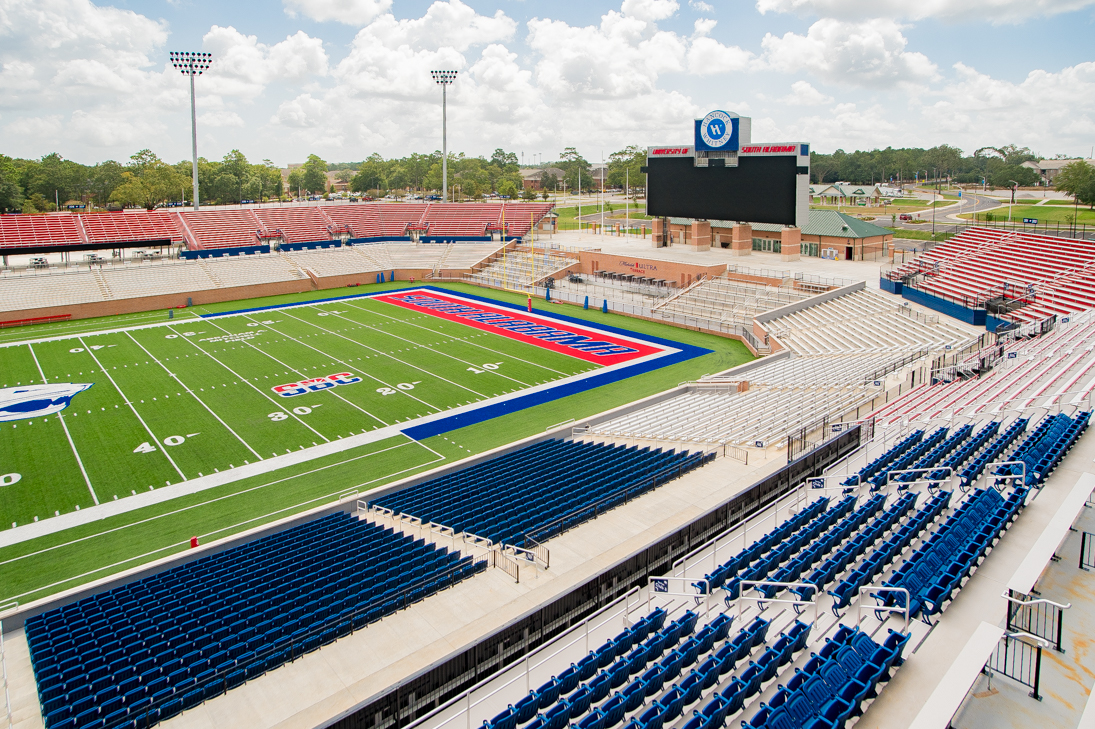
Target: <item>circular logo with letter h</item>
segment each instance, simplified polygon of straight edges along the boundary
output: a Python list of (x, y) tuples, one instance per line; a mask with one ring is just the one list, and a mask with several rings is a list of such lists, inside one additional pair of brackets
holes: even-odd
[(700, 124), (700, 135), (705, 144), (712, 147), (720, 147), (725, 145), (730, 141), (732, 130), (732, 124), (731, 117), (724, 111), (712, 111), (704, 117)]

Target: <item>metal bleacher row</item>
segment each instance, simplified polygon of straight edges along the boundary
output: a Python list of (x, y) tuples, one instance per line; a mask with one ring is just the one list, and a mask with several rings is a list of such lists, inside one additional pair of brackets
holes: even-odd
[(966, 362), (959, 362), (953, 370), (937, 374), (937, 382), (919, 386), (879, 410), (875, 415), (880, 423), (923, 421), (948, 413), (956, 417), (1028, 408), (1034, 405), (1049, 407), (1068, 405), (1089, 405), (1095, 385), (1095, 312), (1088, 311), (1062, 318), (1049, 333), (1031, 338), (1020, 337), (998, 344), (987, 353), (997, 365), (986, 373), (976, 369), (986, 352), (972, 353)]
[[(677, 729), (720, 729), (732, 719), (746, 729), (831, 729), (863, 714), (902, 662), (904, 649), (926, 638), (933, 618), (945, 609), (1049, 473), (1041, 471), (1024, 483), (999, 464), (968, 481), (958, 475), (985, 453), (993, 453), (993, 463), (1017, 458), (1026, 449), (1060, 458), (1084, 429), (1090, 412), (1078, 411), (1074, 416), (1041, 415), (1049, 424), (1019, 438), (1032, 413), (1009, 424), (999, 419), (937, 431), (935, 438), (886, 432), (829, 471), (835, 487), (805, 487), (678, 561), (664, 586), (646, 586), (647, 599), (620, 599), (624, 629), (604, 634), (611, 622), (598, 615), (416, 722), (414, 729), (457, 729), (467, 725), (493, 729)], [(914, 464), (923, 472), (902, 478), (911, 444), (931, 442)], [(540, 676), (538, 689), (527, 686), (532, 665)], [(869, 458), (871, 451), (896, 440), (881, 456)]]
[(375, 621), (486, 568), (487, 564), (340, 512), (35, 616), (26, 621), (27, 638), (47, 729), (149, 726)]
[[(773, 360), (738, 376), (733, 370), (700, 379), (676, 397), (590, 426), (588, 435), (687, 442), (776, 445), (805, 424), (857, 410), (880, 395), (887, 374), (915, 366), (919, 360), (947, 350), (958, 351), (978, 341), (974, 328), (894, 304), (891, 298), (874, 290), (859, 290), (774, 319), (765, 324), (774, 337), (791, 352), (791, 357)], [(727, 382), (742, 382), (742, 388), (719, 387)]]
[(568, 516), (577, 523), (593, 516), (582, 510), (597, 504), (601, 512), (708, 462), (714, 455), (556, 440), (547, 440), (449, 475), (434, 479), (371, 501), (372, 506), (443, 525), (499, 543), (523, 545), (522, 535)]
[(1036, 321), (1054, 314), (1061, 314), (1095, 307), (1095, 242), (1079, 239), (1066, 239), (1024, 232), (981, 228), (969, 228), (953, 238), (928, 250), (912, 262), (896, 267), (886, 275), (896, 282), (916, 274), (916, 288), (953, 299), (971, 306), (983, 305), (986, 300), (1002, 296), (1030, 302), (1010, 313), (1009, 317), (1019, 321)]
[(228, 210), (212, 208), (196, 211), (135, 211), (112, 213), (29, 215), (0, 215), (0, 252), (10, 254), (26, 248), (61, 247), (102, 243), (105, 248), (117, 243), (184, 244), (191, 250), (256, 246), (277, 238), (289, 244), (327, 241), (345, 236), (353, 239), (408, 236), (414, 230), (424, 235), (479, 237), (502, 231), (513, 237), (524, 237), (553, 207), (551, 203), (372, 203), (291, 207), (260, 207)]

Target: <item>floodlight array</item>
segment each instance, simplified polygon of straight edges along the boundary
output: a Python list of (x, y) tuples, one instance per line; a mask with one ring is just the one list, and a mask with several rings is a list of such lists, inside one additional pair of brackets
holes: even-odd
[(443, 85), (448, 85), (454, 82), (459, 71), (453, 70), (432, 70), (430, 73), (436, 83)]
[(169, 55), (173, 66), (178, 69), (185, 75), (201, 75), (203, 71), (209, 68), (212, 62), (212, 54), (203, 52), (177, 52), (171, 51)]

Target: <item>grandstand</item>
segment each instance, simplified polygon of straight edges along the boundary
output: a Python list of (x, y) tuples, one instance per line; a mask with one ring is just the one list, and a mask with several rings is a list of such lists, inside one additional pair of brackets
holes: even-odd
[(212, 208), (196, 211), (131, 211), (123, 213), (23, 215), (0, 215), (0, 251), (6, 253), (28, 253), (123, 246), (184, 244), (189, 250), (211, 250), (227, 248), (247, 248), (271, 243), (291, 246), (342, 239), (406, 238), (411, 234), (452, 239), (482, 239), (498, 232), (509, 238), (524, 238), (554, 205), (546, 203), (369, 203), (296, 207), (260, 207), (228, 210)]
[[(1085, 587), (1039, 577), (1067, 538), (1072, 572), (1095, 533), (1068, 532), (1091, 498), (1093, 445), (1085, 441), (1095, 387), (1095, 311), (1062, 292), (1088, 274), (1055, 258), (1044, 291), (1009, 312), (1006, 292), (979, 302), (1024, 325), (991, 333), (863, 287), (733, 272), (676, 290), (640, 276), (602, 286), (634, 294), (647, 332), (666, 322), (735, 334), (770, 355), (731, 369), (696, 367), (678, 387), (589, 417), (561, 398), (547, 420), (519, 417), (423, 432), (421, 422), (381, 420), (399, 480), (372, 490), (381, 469), (360, 453), (312, 465), (297, 447), (264, 450), (326, 480), (340, 468), (353, 472), (353, 490), (323, 494), (245, 533), (218, 541), (223, 524), (187, 545), (188, 521), (151, 563), (10, 610), (1, 649), (10, 725), (51, 729), (310, 725), (390, 729), (780, 729), (863, 726), (1009, 726), (1000, 714), (1071, 727), (1087, 699), (1057, 689), (1087, 672)], [(522, 230), (508, 205), (448, 206), (413, 203), (233, 211), (223, 229), (194, 213), (160, 214), (155, 229), (132, 213), (74, 223), (79, 241), (158, 241), (144, 236), (172, 232), (190, 248), (236, 247), (247, 236), (289, 244), (271, 254), (0, 273), (0, 311), (21, 311), (233, 290), (281, 294), (373, 282), (373, 274), (465, 272), (468, 283), (522, 290), (581, 263), (562, 249), (443, 239)], [(538, 398), (558, 362), (506, 359), (545, 369), (544, 382), (490, 362), (497, 352), (421, 315), (364, 324), (383, 312), (339, 293), (317, 316), (341, 315), (335, 329), (280, 329), (249, 346), (274, 363), (268, 373), (240, 372), (240, 386), (254, 380), (260, 428), (309, 423), (321, 401), (312, 392), (264, 418), (295, 377), (331, 390), (352, 359), (325, 355), (306, 366), (279, 361), (289, 350), (364, 335), (386, 365), (358, 360), (359, 372), (377, 382), (336, 389), (347, 412), (336, 439), (356, 433), (376, 402), (428, 397), (423, 366), (400, 368), (403, 348), (453, 360), (460, 398), (433, 407), (436, 417), (487, 390), (472, 378), (508, 378), (497, 393), (532, 384), (524, 397)], [(969, 302), (985, 280), (1023, 286), (1015, 271), (1039, 266), (1015, 235), (980, 240), (971, 231), (887, 280)], [(178, 381), (182, 358), (223, 356), (238, 346), (227, 322), (213, 350), (177, 338), (180, 364), (116, 349), (117, 369), (141, 365)], [(52, 342), (66, 366), (19, 363), (25, 378), (108, 370), (84, 348)], [(1027, 698), (1035, 645), (1065, 650), (1046, 665), (1045, 704)], [(520, 429), (535, 436), (472, 456), (482, 432)], [(32, 426), (83, 425), (99, 415), (90, 405)], [(213, 378), (206, 403), (233, 402), (235, 383)], [(133, 454), (181, 454), (170, 436), (139, 445)], [(399, 461), (404, 445), (421, 449), (426, 461)], [(142, 321), (133, 346), (161, 335)], [(496, 415), (515, 415), (508, 398), (488, 405)], [(980, 691), (977, 674), (987, 666), (995, 691)], [(338, 445), (333, 431), (320, 447), (326, 459)], [(583, 284), (559, 283), (575, 304)], [(268, 485), (296, 489), (285, 471)], [(224, 511), (255, 515), (229, 499)], [(78, 543), (96, 547), (90, 526)]]
[(681, 386), (679, 396), (588, 425), (582, 432), (585, 438), (610, 437), (659, 442), (706, 443), (754, 447), (760, 450), (785, 445), (789, 439), (826, 429), (830, 421), (855, 420), (924, 377), (923, 369), (933, 355), (966, 349), (979, 341), (973, 328), (893, 303), (892, 299), (874, 290), (840, 290), (818, 297), (826, 300), (790, 313), (770, 312), (763, 324), (778, 347), (787, 349), (790, 356), (748, 365)]
[(729, 327), (751, 324), (757, 314), (810, 298), (814, 293), (796, 289), (793, 279), (786, 279), (777, 285), (739, 280), (729, 273), (718, 277), (700, 279), (684, 289), (654, 306), (652, 310), (655, 317), (673, 321), (690, 320), (708, 322), (705, 328), (717, 331)]
[(563, 272), (579, 263), (578, 259), (550, 249), (538, 249), (522, 247), (513, 247), (497, 252), (470, 274), (466, 275), (465, 279), (479, 284), (498, 288), (519, 289), (530, 287), (550, 277), (558, 276)]
[(969, 228), (953, 238), (928, 250), (911, 262), (895, 267), (883, 274), (886, 279), (955, 303), (968, 309), (989, 308), (991, 313), (1009, 321), (1037, 321), (1052, 315), (1078, 311), (1095, 306), (1092, 284), (1095, 280), (1095, 245), (1091, 241), (1066, 239), (1008, 230)]

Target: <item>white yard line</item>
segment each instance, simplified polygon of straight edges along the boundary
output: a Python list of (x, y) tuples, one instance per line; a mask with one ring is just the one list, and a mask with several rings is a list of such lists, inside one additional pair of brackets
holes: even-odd
[[(345, 317), (339, 314), (332, 314), (339, 318), (366, 328), (373, 331), (387, 335), (443, 356), (473, 367), (480, 368), (483, 364), (461, 358), (435, 349), (430, 345), (422, 344), (387, 331), (356, 320)], [(484, 370), (487, 372), (527, 387), (529, 383), (507, 376), (496, 370)], [(425, 327), (419, 327), (434, 334), (453, 340), (468, 343), (462, 339)], [(567, 374), (539, 365), (534, 366), (563, 375)], [(419, 326), (405, 320), (400, 320), (393, 317), (388, 317), (412, 326)], [(351, 305), (354, 308), (367, 313), (374, 313), (367, 309)], [(509, 357), (509, 355), (494, 351), (492, 355), (497, 356)], [(513, 356), (512, 359), (519, 361), (525, 361)]]
[(575, 375), (564, 380), (545, 383), (528, 389), (436, 413), (416, 419), (293, 452), (230, 470), (193, 479), (183, 484), (178, 484), (103, 503), (99, 506), (68, 513), (0, 532), (0, 549), (11, 545), (126, 512), (151, 504), (280, 469), (402, 434), (403, 430), (471, 412), (503, 402), (527, 396), (666, 356), (677, 350), (665, 350), (642, 358)]
[(311, 323), (287, 313), (283, 312), (286, 315), (296, 320), (320, 330), (351, 342), (357, 345), (389, 358), (403, 365), (424, 373), (426, 375), (448, 383), (454, 386), (472, 393), (481, 398), (485, 398), (489, 397), (470, 388), (455, 382), (398, 358), (390, 354), (369, 346), (352, 338), (322, 327), (317, 324)]
[[(63, 412), (58, 412), (58, 418), (61, 423), (67, 439), (93, 500), (94, 504), (98, 506), (99, 502), (96, 493), (92, 485), (88, 474), (78, 452), (65, 421)], [(49, 384), (47, 379), (32, 346), (28, 344), (28, 347), (43, 380), (43, 384)]]
[(158, 364), (162, 367), (167, 374), (174, 379), (183, 390), (189, 394), (200, 404), (224, 427), (261, 461), (263, 457), (256, 451), (237, 433), (226, 423), (199, 397), (197, 393), (190, 388), (160, 360), (152, 354), (132, 336), (131, 332), (125, 332), (130, 339)]
[[(15, 562), (137, 526), (252, 492), (348, 463), (416, 443), (437, 456), (435, 459), (366, 481), (348, 489), (342, 489), (247, 519), (236, 524), (199, 535), (204, 538), (228, 531), (287, 512), (291, 512), (314, 503), (328, 500), (332, 497), (367, 487), (377, 482), (430, 466), (446, 459), (417, 441), (410, 440), (403, 443), (298, 474), (273, 481), (161, 514), (66, 542), (0, 562), (0, 566)], [(9, 596), (14, 600), (97, 574), (189, 543), (184, 541), (154, 550), (16, 595)]]
[(107, 370), (102, 364), (94, 352), (84, 341), (81, 336), (78, 340), (87, 352), (93, 359), (102, 372), (106, 375), (123, 399), (124, 403), (129, 406), (132, 411), (151, 438), (153, 443), (157, 444), (157, 449), (168, 461), (185, 482), (186, 477), (167, 451), (167, 450), (140, 415), (135, 407), (134, 403), (127, 397)]
[[(262, 354), (297, 374), (303, 379), (307, 378), (307, 374), (292, 366), (276, 358), (272, 355), (257, 347), (245, 340), (239, 340), (239, 342), (248, 346), (255, 351)], [(330, 394), (363, 413), (374, 419), (383, 425), (387, 425), (387, 423), (339, 394), (329, 389)], [(232, 337), (233, 333), (211, 321), (209, 323)], [(326, 353), (312, 347), (316, 351), (329, 357)]]
[(326, 442), (330, 442), (330, 439), (320, 433), (298, 417), (295, 413), (283, 407), (274, 400), (261, 389), (256, 386), (247, 378), (240, 375), (232, 369), (216, 358), (193, 340), (193, 337), (184, 337), (182, 339), (188, 342), (197, 349), (226, 370), (231, 373), (240, 381), (245, 383), (265, 398), (275, 405), (278, 410), (285, 412), (291, 417), (306, 427)]

